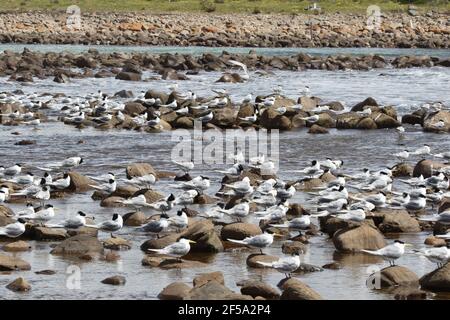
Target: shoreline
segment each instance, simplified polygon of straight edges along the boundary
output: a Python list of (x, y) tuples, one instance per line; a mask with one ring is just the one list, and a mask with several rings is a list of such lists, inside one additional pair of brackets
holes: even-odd
[(115, 12), (82, 12), (81, 17), (81, 29), (68, 29), (66, 24), (67, 14), (55, 11), (15, 12), (2, 11), (0, 15), (0, 43), (47, 44), (79, 44), (181, 46), (227, 47), (357, 47), (402, 48), (450, 48), (450, 28), (447, 24), (448, 14), (429, 12), (424, 15), (411, 16), (405, 13), (383, 13), (378, 31), (371, 30), (367, 25), (367, 16), (363, 14), (323, 14), (319, 15), (303, 14), (222, 14), (190, 13), (161, 13), (149, 15), (145, 13)]

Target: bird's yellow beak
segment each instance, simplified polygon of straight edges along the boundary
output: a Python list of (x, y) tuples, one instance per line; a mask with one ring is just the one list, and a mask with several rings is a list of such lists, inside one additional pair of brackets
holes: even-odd
[(195, 245), (196, 241), (190, 240), (189, 240), (187, 241), (190, 243), (194, 243)]

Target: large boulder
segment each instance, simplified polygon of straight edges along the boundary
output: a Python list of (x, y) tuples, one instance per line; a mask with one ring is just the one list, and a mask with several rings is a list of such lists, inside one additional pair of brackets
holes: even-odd
[(131, 116), (132, 116), (141, 114), (147, 110), (141, 103), (137, 102), (129, 102), (125, 104), (124, 113)]
[(296, 279), (292, 278), (288, 278), (281, 281), (279, 285), (283, 291), (280, 299), (283, 300), (323, 300), (320, 294), (307, 285), (300, 281)]
[(362, 118), (358, 123), (357, 122), (356, 129), (364, 130), (377, 129), (377, 125), (375, 121), (372, 118), (368, 117), (364, 117), (366, 118)]
[(419, 161), (414, 168), (413, 172), (413, 176), (418, 178), (421, 174), (425, 178), (426, 178), (430, 177), (433, 173), (433, 171), (440, 169), (445, 166), (445, 164), (435, 161), (426, 159), (422, 159), (424, 160)]
[(378, 113), (372, 113), (370, 117), (374, 120), (376, 124), (378, 129), (385, 128), (396, 128), (400, 126), (401, 125), (399, 121), (386, 114), (381, 112), (376, 112)]
[(24, 241), (19, 240), (11, 243), (9, 243), (3, 246), (2, 249), (3, 250), (7, 252), (14, 252), (29, 251), (31, 248), (30, 244)]
[(20, 277), (7, 285), (6, 288), (12, 291), (19, 292), (26, 292), (30, 290), (31, 290), (31, 286), (24, 278)]
[(377, 250), (387, 245), (383, 235), (375, 228), (364, 224), (360, 226), (355, 228), (348, 228), (342, 229), (336, 232), (333, 237), (333, 242), (335, 246), (338, 251), (348, 252), (359, 251), (363, 249), (372, 250)]
[(351, 108), (351, 111), (355, 112), (359, 111), (363, 111), (367, 106), (371, 107), (376, 106), (377, 108), (378, 104), (373, 98), (369, 97), (363, 101), (358, 103)]
[(443, 267), (436, 270), (423, 276), (420, 280), (421, 289), (425, 289), (438, 292), (450, 292), (450, 261), (443, 266)]
[(273, 129), (288, 130), (290, 129), (292, 125), (290, 119), (284, 115), (280, 115), (275, 109), (276, 108), (272, 107), (265, 109), (261, 114), (259, 118), (260, 125), (267, 129)]
[(0, 254), (0, 271), (5, 271), (26, 270), (31, 270), (31, 267), (29, 263), (17, 257), (15, 257), (7, 255)]
[(143, 225), (146, 221), (147, 219), (144, 213), (140, 211), (136, 211), (138, 212), (131, 212), (124, 215), (123, 216), (124, 225), (127, 226), (139, 226)]
[(158, 295), (158, 298), (162, 300), (182, 300), (186, 297), (187, 297), (191, 289), (192, 288), (188, 285), (182, 282), (174, 282), (165, 287)]
[(139, 177), (147, 175), (152, 174), (156, 177), (157, 177), (156, 171), (154, 169), (150, 164), (146, 163), (135, 163), (128, 166), (127, 165), (126, 172), (127, 178), (130, 179), (134, 177)]
[(213, 111), (214, 116), (211, 122), (213, 124), (223, 128), (229, 128), (234, 125), (234, 124), (236, 120), (235, 111), (231, 108), (226, 107), (226, 108), (217, 109)]
[(362, 117), (354, 112), (346, 112), (348, 113), (339, 114), (336, 118), (336, 128), (339, 129), (355, 129), (357, 126)]
[(260, 227), (254, 224), (250, 223), (243, 223), (232, 223), (225, 226), (221, 229), (221, 239), (225, 241), (228, 239), (243, 240), (244, 238), (262, 234)]
[(413, 272), (407, 268), (402, 266), (391, 266), (386, 268), (385, 268), (380, 271), (370, 275), (367, 281), (370, 287), (377, 289), (381, 289), (386, 288), (397, 286), (419, 286), (419, 279), (417, 275)]
[(173, 233), (162, 237), (148, 240), (141, 244), (140, 249), (145, 252), (147, 252), (149, 248), (150, 249), (161, 249), (177, 241), (177, 240), (180, 236), (180, 234), (177, 234)]
[(62, 242), (55, 247), (50, 253), (56, 255), (68, 255), (81, 256), (88, 253), (92, 254), (95, 253), (103, 253), (103, 245), (98, 239), (88, 235), (82, 234), (83, 235), (78, 235), (67, 239)]
[[(448, 111), (439, 111), (437, 112), (429, 115), (425, 117), (423, 125), (424, 130), (426, 131), (433, 132), (437, 132), (442, 131), (446, 132), (450, 131), (450, 112)], [(444, 127), (439, 129), (435, 127), (436, 123), (437, 123), (442, 120), (444, 123)]]
[(115, 78), (116, 79), (120, 80), (133, 81), (141, 81), (141, 74), (132, 72), (119, 72)]
[(181, 237), (187, 238), (191, 240), (195, 241), (195, 243), (191, 245), (191, 252), (218, 252), (223, 251), (223, 246), (221, 241), (215, 230), (212, 222), (208, 220), (202, 220), (194, 223), (186, 230), (182, 233)]
[(258, 263), (260, 262), (271, 263), (279, 260), (279, 258), (275, 256), (268, 255), (262, 254), (256, 253), (258, 254), (250, 254), (247, 258), (246, 263), (249, 267), (258, 268), (264, 268), (266, 267), (262, 265)]
[(33, 225), (27, 225), (25, 234), (24, 232), (24, 237), (34, 240), (41, 241), (60, 241), (65, 239), (69, 237), (68, 232), (63, 228), (50, 228)]
[(381, 217), (382, 221), (378, 226), (379, 230), (384, 233), (413, 232), (420, 232), (421, 230), (420, 226), (417, 220), (409, 215), (409, 213), (405, 210), (383, 210), (376, 213), (377, 216)]

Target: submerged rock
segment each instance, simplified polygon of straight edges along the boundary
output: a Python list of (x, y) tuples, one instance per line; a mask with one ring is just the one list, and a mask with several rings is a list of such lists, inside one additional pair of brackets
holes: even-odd
[(6, 288), (12, 291), (21, 292), (26, 292), (31, 290), (31, 286), (24, 278), (20, 277), (15, 280), (7, 285)]

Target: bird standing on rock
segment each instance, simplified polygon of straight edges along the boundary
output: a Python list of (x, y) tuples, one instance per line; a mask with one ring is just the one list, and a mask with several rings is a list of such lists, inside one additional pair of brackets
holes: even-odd
[(405, 246), (410, 245), (408, 244), (403, 243), (405, 242), (399, 240), (395, 240), (393, 244), (388, 245), (383, 248), (374, 251), (370, 250), (361, 250), (361, 251), (369, 254), (372, 255), (381, 257), (383, 260), (388, 261), (391, 266), (395, 266), (395, 260), (399, 259), (405, 252)]

